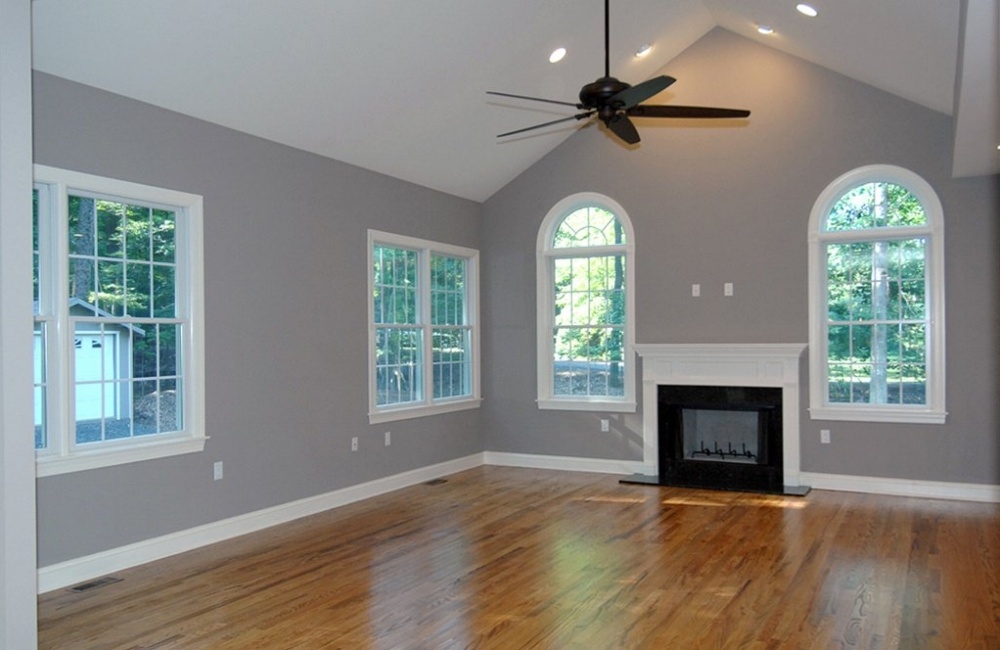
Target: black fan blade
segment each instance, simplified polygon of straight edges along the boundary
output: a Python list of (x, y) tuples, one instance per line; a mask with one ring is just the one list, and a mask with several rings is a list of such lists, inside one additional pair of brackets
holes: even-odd
[(583, 108), (580, 104), (561, 101), (535, 97), (491, 91), (486, 91), (487, 94), (506, 97), (549, 103), (560, 105), (571, 106), (575, 108)]
[(641, 140), (635, 127), (626, 114), (622, 113), (618, 113), (608, 121), (607, 125), (609, 129), (625, 142), (629, 144), (636, 144)]
[(627, 110), (628, 115), (635, 117), (674, 118), (744, 118), (750, 115), (750, 110), (707, 107), (663, 105), (637, 105)]
[(573, 120), (581, 120), (590, 116), (593, 115), (594, 111), (587, 111), (575, 115), (559, 119), (504, 133), (497, 135), (498, 138), (514, 135), (568, 121)]
[(615, 94), (608, 100), (608, 104), (614, 106), (620, 103), (622, 108), (629, 109), (654, 96), (671, 85), (676, 81), (674, 78), (665, 75), (653, 78)]

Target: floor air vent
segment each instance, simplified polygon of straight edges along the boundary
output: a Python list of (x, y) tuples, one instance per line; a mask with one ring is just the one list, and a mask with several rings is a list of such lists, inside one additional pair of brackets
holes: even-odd
[(77, 585), (69, 588), (68, 591), (79, 593), (84, 592), (122, 581), (122, 578), (110, 577), (104, 577), (95, 580)]
[(441, 478), (436, 478), (426, 482), (425, 485), (434, 486), (443, 484), (447, 483), (447, 479)]

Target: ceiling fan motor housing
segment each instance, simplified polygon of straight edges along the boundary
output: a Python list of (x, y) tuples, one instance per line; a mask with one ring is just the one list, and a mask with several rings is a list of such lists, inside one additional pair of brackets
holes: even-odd
[(579, 96), (580, 101), (583, 107), (598, 109), (608, 106), (609, 99), (632, 86), (613, 77), (602, 77), (591, 83), (584, 85), (581, 89)]

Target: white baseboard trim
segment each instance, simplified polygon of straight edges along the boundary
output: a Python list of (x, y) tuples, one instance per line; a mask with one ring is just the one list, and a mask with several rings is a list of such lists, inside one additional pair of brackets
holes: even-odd
[[(38, 569), (38, 592), (43, 593), (246, 534), (441, 477), (485, 465), (599, 473), (618, 475), (652, 474), (655, 470), (639, 461), (556, 456), (487, 451), (315, 496), (257, 511), (45, 567)], [(802, 472), (800, 482), (813, 488), (890, 495), (1000, 503), (1000, 485), (952, 483)]]
[(617, 475), (650, 474), (654, 471), (652, 467), (647, 466), (641, 461), (636, 461), (556, 456), (486, 451), (484, 455), (486, 465), (543, 469), (613, 474)]
[(1000, 502), (1000, 485), (956, 483), (873, 477), (802, 472), (800, 478), (801, 484), (817, 489), (927, 498), (972, 501), (996, 503)]
[(83, 557), (40, 568), (38, 572), (38, 592), (43, 593), (72, 585), (98, 577), (253, 532), (451, 474), (484, 465), (484, 454), (478, 453), (469, 456), (410, 471), (319, 495), (272, 507)]

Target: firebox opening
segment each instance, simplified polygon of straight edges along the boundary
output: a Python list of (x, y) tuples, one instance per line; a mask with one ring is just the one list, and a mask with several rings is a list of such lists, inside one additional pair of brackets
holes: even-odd
[(783, 491), (782, 446), (782, 392), (780, 388), (764, 387), (661, 385), (658, 389), (658, 409), (659, 483), (666, 485), (720, 489), (778, 492)]

